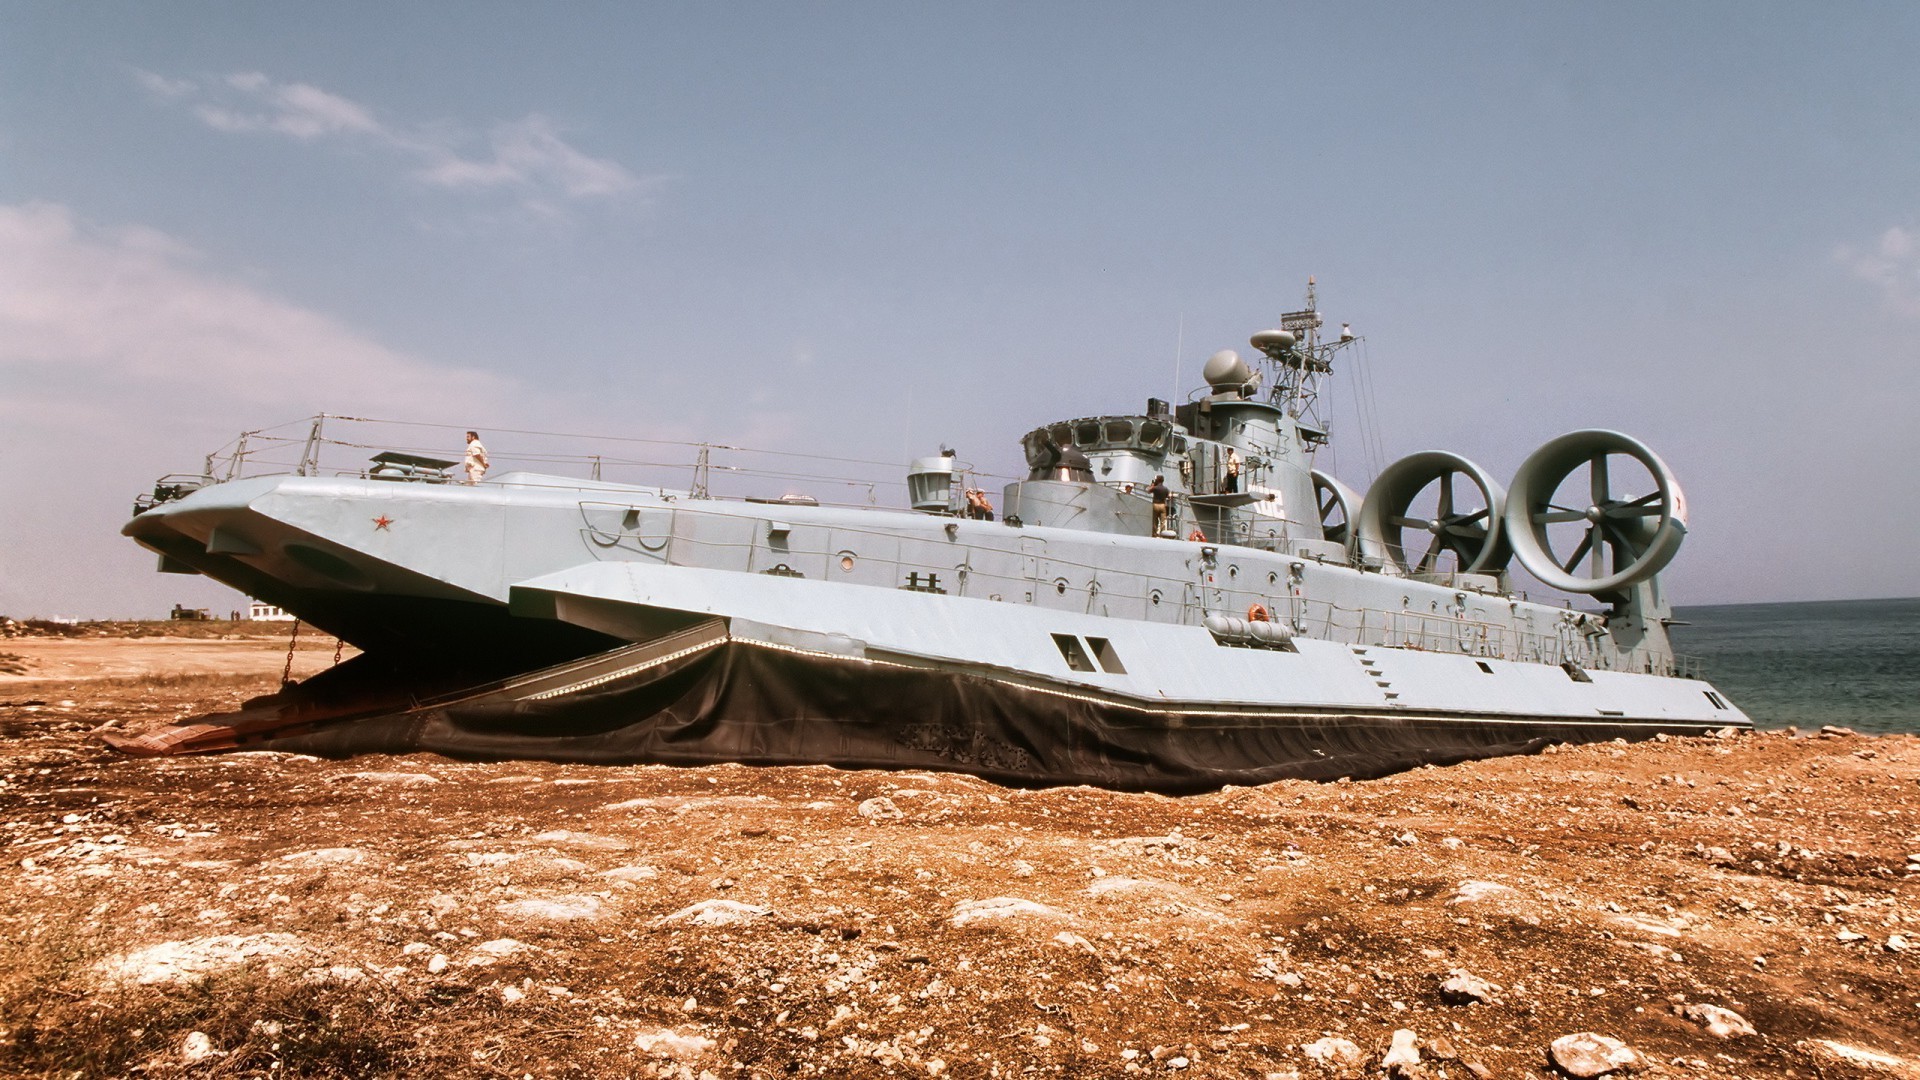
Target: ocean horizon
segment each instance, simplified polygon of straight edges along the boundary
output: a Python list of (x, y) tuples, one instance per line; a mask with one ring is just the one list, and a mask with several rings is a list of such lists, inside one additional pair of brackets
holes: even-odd
[(1763, 728), (1843, 726), (1870, 733), (1920, 733), (1920, 598), (1688, 606), (1675, 609), (1674, 650), (1703, 658), (1704, 677)]

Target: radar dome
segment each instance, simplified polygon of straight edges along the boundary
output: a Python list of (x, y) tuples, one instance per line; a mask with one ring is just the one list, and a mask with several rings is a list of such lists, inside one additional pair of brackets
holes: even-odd
[(1253, 378), (1251, 370), (1238, 353), (1230, 349), (1223, 349), (1213, 354), (1203, 367), (1203, 378), (1210, 387), (1217, 390), (1242, 386)]
[(1263, 330), (1251, 336), (1250, 344), (1270, 356), (1277, 358), (1293, 349), (1297, 340), (1294, 333), (1284, 330)]

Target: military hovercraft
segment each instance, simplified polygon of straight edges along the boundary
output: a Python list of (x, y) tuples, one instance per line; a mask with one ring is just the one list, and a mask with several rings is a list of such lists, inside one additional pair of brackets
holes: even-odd
[[(1310, 284), (1306, 305), (1250, 339), (1253, 355), (1213, 354), (1191, 401), (1044, 424), (1024, 437), (1025, 471), (1002, 486), (997, 516), (950, 451), (910, 463), (905, 508), (821, 504), (811, 498), (721, 498), (710, 489), (706, 447), (685, 488), (598, 479), (512, 471), (474, 486), (451, 482), (452, 461), (389, 450), (364, 469), (327, 474), (317, 461), (330, 417), (316, 419), (294, 471), (249, 476), (247, 441), (197, 476), (165, 478), (122, 531), (160, 554), (162, 570), (206, 574), (360, 648), (360, 656), (241, 711), (113, 743), (131, 754), (185, 753), (250, 745), (332, 754), (433, 751), (456, 756), (602, 762), (794, 764), (959, 770), (1006, 782), (1185, 792), (1285, 778), (1361, 777), (1572, 742), (1704, 733), (1751, 725), (1669, 642), (1670, 611), (1659, 578), (1687, 534), (1685, 497), (1665, 462), (1639, 441), (1614, 431), (1580, 430), (1547, 441), (1502, 485), (1487, 471), (1452, 452), (1421, 452), (1388, 465), (1361, 496), (1313, 464), (1329, 437), (1319, 400), (1352, 331), (1325, 336)], [(1595, 609), (1529, 599), (1516, 570)]]

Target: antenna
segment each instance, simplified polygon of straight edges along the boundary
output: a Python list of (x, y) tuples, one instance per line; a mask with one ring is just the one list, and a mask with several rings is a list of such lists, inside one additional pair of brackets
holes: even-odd
[(1180, 312), (1179, 316), (1176, 343), (1173, 391), (1168, 400), (1173, 403), (1181, 400), (1181, 383), (1180, 378), (1181, 360), (1184, 344), (1184, 312)]

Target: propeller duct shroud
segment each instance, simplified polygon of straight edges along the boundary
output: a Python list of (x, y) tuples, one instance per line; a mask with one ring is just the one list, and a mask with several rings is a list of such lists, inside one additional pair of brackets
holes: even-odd
[[(1687, 531), (1685, 498), (1671, 470), (1650, 448), (1623, 433), (1598, 429), (1569, 432), (1544, 444), (1521, 465), (1510, 490), (1505, 513), (1506, 533), (1521, 564), (1544, 585), (1569, 592), (1595, 594), (1618, 592), (1652, 578), (1673, 559)], [(1621, 456), (1633, 459), (1651, 476), (1652, 492), (1644, 492), (1645, 482), (1630, 490), (1614, 474), (1608, 459)], [(1566, 493), (1561, 490), (1583, 467), (1588, 475), (1584, 491), (1577, 482)], [(1587, 565), (1585, 576), (1577, 572), (1584, 561)], [(1556, 537), (1565, 551), (1554, 550)]]
[[(1439, 561), (1448, 554), (1455, 556), (1458, 573), (1494, 573), (1505, 567), (1511, 553), (1503, 536), (1502, 519), (1508, 493), (1481, 467), (1458, 455), (1443, 451), (1428, 451), (1404, 457), (1383, 470), (1368, 489), (1355, 529), (1360, 557), (1409, 575), (1439, 572)], [(1414, 513), (1416, 503), (1426, 507), (1428, 491), (1432, 491), (1432, 514), (1421, 517)]]

